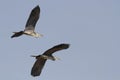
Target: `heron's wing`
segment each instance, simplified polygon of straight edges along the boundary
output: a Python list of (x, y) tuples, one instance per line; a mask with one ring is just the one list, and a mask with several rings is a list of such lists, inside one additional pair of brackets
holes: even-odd
[(49, 49), (42, 54), (45, 55), (53, 55), (51, 54), (57, 51), (69, 48), (69, 44), (60, 44), (58, 45), (57, 45)]
[(31, 12), (26, 24), (25, 30), (34, 30), (36, 24), (39, 18), (40, 11), (40, 7), (38, 6), (36, 6)]
[(21, 32), (14, 32), (14, 33), (11, 37), (11, 38), (18, 37), (22, 35), (23, 35), (23, 31), (19, 31)]
[(47, 59), (39, 58), (41, 59), (37, 59), (33, 66), (31, 71), (31, 75), (35, 77), (35, 76), (39, 76), (40, 75), (43, 68), (45, 64), (46, 60)]

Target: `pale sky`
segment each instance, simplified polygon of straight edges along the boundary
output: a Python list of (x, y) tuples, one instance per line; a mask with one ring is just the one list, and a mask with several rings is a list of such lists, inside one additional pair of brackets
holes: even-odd
[[(0, 17), (1, 31), (0, 29), (1, 42), (0, 49), (1, 47), (0, 66), (0, 80), (120, 80), (120, 0), (27, 0), (23, 1), (19, 0), (0, 0)], [(31, 69), (35, 61), (36, 60), (29, 55), (37, 55), (41, 54), (48, 49), (60, 43), (69, 43), (70, 47), (69, 49), (57, 52), (54, 55), (60, 58), (62, 60), (52, 61), (47, 61), (40, 76), (38, 77), (33, 77), (30, 75)], [(36, 28), (36, 32), (43, 34), (43, 37), (38, 39), (28, 36), (24, 35), (20, 37), (12, 39), (10, 38), (13, 33), (11, 32), (17, 31), (24, 30), (26, 22), (28, 18), (31, 11), (36, 5), (39, 5), (41, 9), (40, 18), (37, 23)]]

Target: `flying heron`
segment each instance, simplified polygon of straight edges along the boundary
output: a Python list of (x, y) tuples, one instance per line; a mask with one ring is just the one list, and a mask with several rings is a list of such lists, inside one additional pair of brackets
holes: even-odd
[(14, 32), (12, 33), (14, 33), (11, 37), (11, 38), (18, 37), (24, 34), (27, 35), (32, 36), (37, 38), (42, 36), (42, 34), (37, 33), (34, 31), (35, 27), (40, 15), (40, 7), (38, 5), (34, 8), (33, 8), (28, 19), (26, 24), (25, 27), (24, 31)]
[(35, 77), (40, 75), (42, 70), (44, 66), (46, 61), (49, 59), (55, 61), (57, 59), (59, 59), (51, 54), (55, 53), (54, 52), (65, 49), (69, 48), (69, 44), (61, 44), (57, 45), (51, 48), (46, 51), (41, 55), (36, 56), (32, 56), (32, 57), (36, 57), (36, 61), (33, 66), (31, 71), (31, 75)]

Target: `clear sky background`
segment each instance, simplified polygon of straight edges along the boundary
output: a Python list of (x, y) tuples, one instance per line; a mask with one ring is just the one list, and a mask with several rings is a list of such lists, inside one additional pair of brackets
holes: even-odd
[[(0, 80), (120, 80), (120, 0), (21, 0), (0, 0), (0, 27), (1, 25), (0, 34), (1, 38), (0, 47)], [(31, 69), (35, 61), (36, 60), (29, 55), (37, 55), (41, 54), (48, 49), (60, 43), (67, 43), (71, 44), (69, 49), (62, 51), (56, 52), (54, 55), (62, 59), (61, 60), (55, 61), (47, 61), (42, 73), (39, 77), (33, 77), (30, 75)], [(40, 33), (44, 35), (43, 37), (38, 39), (28, 36), (23, 35), (23, 36), (17, 38), (11, 39), (12, 32), (17, 31), (24, 30), (26, 22), (28, 18), (31, 11), (36, 5), (39, 5), (41, 9), (40, 19), (38, 21), (36, 27), (36, 32)]]

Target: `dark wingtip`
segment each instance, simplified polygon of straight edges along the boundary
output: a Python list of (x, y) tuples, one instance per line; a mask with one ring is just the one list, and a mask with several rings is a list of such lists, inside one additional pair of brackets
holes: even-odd
[(17, 37), (15, 35), (15, 34), (10, 37), (12, 38)]
[(18, 32), (12, 32), (14, 33), (11, 37), (11, 38), (18, 37), (22, 35), (23, 35), (24, 32), (22, 31)]
[(64, 44), (60, 44), (64, 46), (64, 50), (65, 49), (69, 48), (70, 44), (62, 43)]
[(34, 78), (35, 77), (40, 75), (36, 73), (36, 69), (34, 72), (34, 68), (32, 68), (31, 74)]
[(12, 39), (14, 36), (11, 36)]
[(35, 6), (38, 7), (39, 7), (39, 5)]
[(39, 5), (38, 5), (33, 9), (40, 9)]
[(34, 77), (36, 77), (40, 75), (41, 74), (38, 74), (31, 72), (31, 75)]
[(64, 43), (58, 45), (55, 47), (63, 47), (61, 48), (65, 49), (69, 48), (70, 44)]

